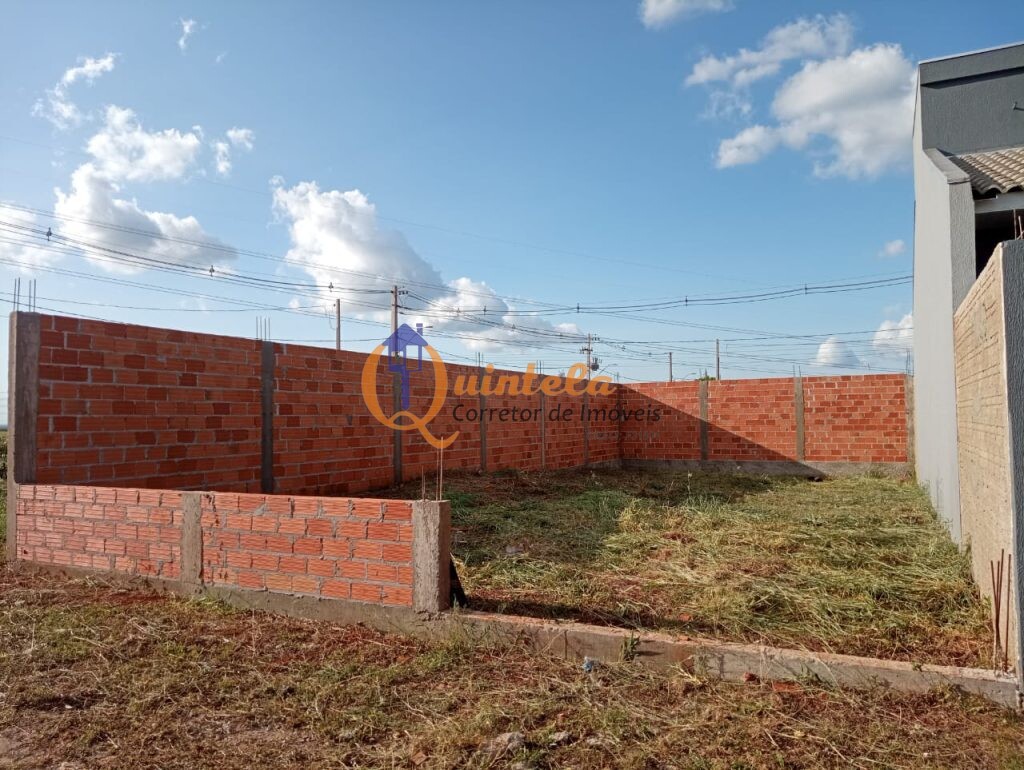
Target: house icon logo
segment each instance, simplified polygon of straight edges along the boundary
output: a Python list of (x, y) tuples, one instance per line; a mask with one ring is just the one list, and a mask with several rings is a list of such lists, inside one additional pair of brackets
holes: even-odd
[[(428, 425), (440, 412), (444, 405), (448, 388), (448, 378), (444, 363), (435, 349), (424, 340), (422, 325), (418, 324), (415, 330), (404, 323), (368, 355), (362, 371), (361, 388), (364, 401), (372, 415), (382, 424), (399, 431), (418, 430), (425, 440), (439, 450), (450, 446), (459, 435), (458, 431), (443, 439), (436, 437), (430, 432)], [(424, 367), (424, 352), (433, 371), (434, 389), (430, 404), (425, 413), (419, 417), (411, 411), (411, 380), (414, 373), (422, 371)], [(400, 408), (388, 417), (381, 406), (377, 386), (377, 375), (380, 361), (385, 355), (387, 359), (387, 370), (393, 374), (400, 384)]]

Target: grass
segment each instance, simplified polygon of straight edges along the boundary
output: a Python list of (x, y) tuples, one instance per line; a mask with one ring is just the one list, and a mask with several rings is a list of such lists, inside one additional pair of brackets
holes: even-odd
[[(588, 677), (578, 664), (546, 657), (517, 646), (488, 646), (461, 633), (434, 644), (347, 627), (228, 609), (221, 605), (118, 590), (99, 582), (16, 575), (0, 567), (0, 768), (172, 768), (337, 767), (386, 768), (484, 767), (759, 768), (766, 767), (1023, 768), (1024, 731), (1016, 715), (949, 690), (911, 696), (881, 690), (859, 693), (827, 689), (815, 683), (731, 685), (701, 681), (683, 673), (655, 674), (629, 662), (600, 666)], [(506, 732), (522, 733), (523, 746), (502, 752), (494, 739)]]
[[(561, 618), (883, 658), (963, 665), (986, 665), (991, 654), (987, 612), (972, 582), (967, 559), (949, 539), (920, 489), (911, 482), (870, 476), (822, 481), (719, 474), (603, 470), (599, 471), (448, 476), (445, 494), (452, 502), (455, 554), (472, 607), (494, 611)], [(419, 496), (418, 484), (409, 484), (395, 494)]]

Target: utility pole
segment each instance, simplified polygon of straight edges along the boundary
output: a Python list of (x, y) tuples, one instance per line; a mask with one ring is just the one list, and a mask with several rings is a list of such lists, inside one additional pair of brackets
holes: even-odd
[(586, 368), (587, 378), (590, 379), (592, 370), (592, 354), (593, 350), (592, 345), (592, 334), (588, 333), (587, 338), (587, 345), (580, 351), (586, 354)]
[(669, 378), (669, 382), (674, 382), (673, 371), (673, 354), (670, 350), (668, 353)]
[(399, 289), (397, 285), (392, 286), (391, 326), (392, 334), (398, 331), (398, 305)]
[(341, 311), (340, 298), (336, 298), (335, 306), (336, 346), (336, 351), (340, 351), (341, 347)]
[(721, 380), (720, 362), (720, 340), (716, 339), (715, 355), (716, 365), (716, 380), (719, 381)]

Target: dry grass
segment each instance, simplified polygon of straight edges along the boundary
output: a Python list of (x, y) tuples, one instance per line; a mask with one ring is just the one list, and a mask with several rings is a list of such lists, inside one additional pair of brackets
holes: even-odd
[[(773, 767), (1023, 767), (1024, 732), (1016, 715), (946, 690), (922, 696), (834, 691), (815, 685), (727, 685), (698, 681), (684, 674), (654, 674), (630, 663), (602, 666), (589, 678), (576, 664), (539, 656), (523, 648), (486, 646), (459, 635), (436, 646), (356, 628), (230, 610), (208, 602), (189, 602), (121, 591), (95, 582), (16, 576), (0, 567), (0, 768), (88, 768), (495, 767), (750, 768)], [(521, 731), (526, 743), (516, 750), (495, 755), (488, 748), (496, 735)], [(561, 730), (569, 734), (557, 746), (549, 745)]]
[[(986, 665), (991, 652), (986, 610), (971, 581), (968, 560), (949, 539), (921, 492), (912, 482), (866, 477), (822, 481), (719, 474), (603, 470), (529, 474), (455, 475), (447, 477), (446, 496), (452, 500), (456, 555), (472, 606), (493, 611), (563, 618), (885, 658), (962, 665)], [(419, 496), (418, 485), (408, 485), (395, 494)]]

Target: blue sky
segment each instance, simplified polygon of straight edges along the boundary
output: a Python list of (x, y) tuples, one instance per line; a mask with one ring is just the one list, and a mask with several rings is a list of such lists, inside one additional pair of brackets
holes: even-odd
[(714, 338), (721, 338), (724, 377), (903, 369), (911, 331), (909, 284), (752, 302), (623, 311), (567, 312), (696, 297), (731, 297), (802, 286), (895, 279), (911, 271), (913, 199), (909, 143), (913, 69), (917, 60), (1012, 42), (1016, 3), (992, 2), (983, 11), (957, 2), (757, 3), (750, 0), (625, 0), (621, 2), (220, 4), (8, 3), (0, 42), (0, 290), (35, 277), (40, 309), (254, 337), (259, 316), (269, 317), (272, 338), (331, 345), (335, 334), (323, 309), (342, 296), (344, 346), (366, 351), (387, 334), (384, 290), (395, 281), (407, 288), (402, 319), (430, 324), (427, 337), (446, 355), (516, 367), (537, 359), (554, 372), (579, 359), (580, 335), (592, 333), (604, 373), (631, 379), (665, 379), (671, 349), (678, 379), (713, 367)]

